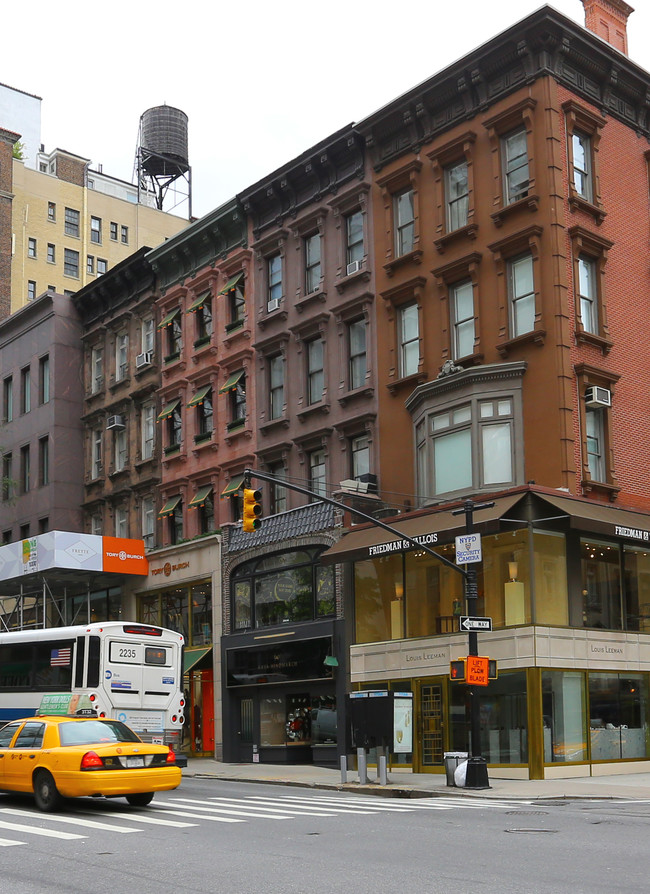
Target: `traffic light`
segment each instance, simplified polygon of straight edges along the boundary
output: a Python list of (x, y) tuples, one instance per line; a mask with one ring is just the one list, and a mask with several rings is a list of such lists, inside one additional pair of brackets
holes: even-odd
[(464, 682), (466, 679), (466, 658), (450, 661), (450, 680), (453, 682)]
[(261, 491), (248, 488), (244, 488), (243, 493), (242, 524), (242, 528), (244, 532), (253, 532), (259, 528), (261, 523), (260, 518), (262, 511), (261, 501), (262, 497)]

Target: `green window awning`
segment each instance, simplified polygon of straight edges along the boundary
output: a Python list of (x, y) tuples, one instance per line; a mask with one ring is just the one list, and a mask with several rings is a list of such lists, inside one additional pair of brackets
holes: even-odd
[(186, 408), (192, 408), (197, 406), (203, 402), (211, 390), (211, 385), (207, 385), (197, 391), (188, 403)]
[(183, 655), (183, 674), (185, 675), (201, 661), (207, 655), (211, 652), (212, 647), (196, 647), (194, 648), (185, 648)]
[(211, 495), (213, 491), (212, 485), (208, 485), (199, 489), (196, 494), (192, 498), (188, 504), (189, 508), (197, 508), (203, 505)]
[(241, 489), (244, 479), (244, 475), (243, 474), (233, 477), (221, 493), (222, 498), (226, 497), (231, 496), (239, 490)]
[(226, 382), (219, 391), (220, 394), (228, 392), (236, 388), (237, 385), (244, 375), (244, 370), (242, 369), (231, 375)]
[(181, 495), (177, 495), (168, 500), (160, 511), (157, 517), (162, 518), (171, 515), (181, 502)]
[(159, 422), (169, 418), (180, 403), (180, 398), (178, 398), (173, 401), (164, 407), (161, 413), (158, 415), (157, 420)]
[(219, 295), (224, 295), (234, 288), (240, 283), (244, 276), (244, 272), (239, 272), (236, 276), (229, 280), (224, 288), (220, 291)]
[(180, 308), (178, 307), (172, 311), (165, 316), (158, 326), (158, 331), (165, 328), (172, 323), (175, 318), (180, 314)]
[(194, 312), (200, 308), (206, 301), (210, 297), (210, 293), (211, 292), (207, 291), (194, 300), (186, 312), (187, 314)]

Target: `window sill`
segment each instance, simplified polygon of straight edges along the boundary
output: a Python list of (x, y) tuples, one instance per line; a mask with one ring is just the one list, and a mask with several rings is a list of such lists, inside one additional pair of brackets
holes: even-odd
[(546, 330), (541, 329), (537, 329), (503, 342), (497, 345), (497, 350), (501, 356), (505, 358), (509, 353), (512, 350), (532, 342), (541, 348), (544, 344), (546, 336)]
[(603, 354), (606, 355), (610, 352), (613, 346), (613, 342), (611, 340), (599, 335), (585, 331), (581, 328), (576, 328), (576, 340), (578, 344), (589, 344), (601, 349)]
[(405, 387), (409, 387), (413, 388), (422, 383), (427, 381), (428, 377), (426, 371), (422, 371), (405, 377), (395, 379), (394, 381), (387, 383), (387, 387), (390, 393), (393, 394)]
[(252, 438), (253, 434), (252, 430), (246, 427), (243, 421), (239, 426), (235, 427), (235, 425), (231, 424), (227, 426), (227, 433), (224, 439), (227, 445), (231, 445), (235, 440), (243, 437), (248, 439)]
[(491, 214), (491, 217), (497, 227), (501, 227), (504, 222), (508, 217), (521, 211), (537, 211), (539, 206), (539, 195), (532, 194), (523, 198), (504, 206), (499, 210)]
[(288, 428), (290, 424), (289, 418), (285, 416), (277, 417), (259, 425), (258, 429), (261, 434), (265, 435), (277, 428)]
[(609, 497), (610, 502), (614, 502), (617, 498), (621, 488), (617, 485), (595, 481), (589, 478), (583, 478), (581, 485), (583, 494), (589, 494), (591, 493), (604, 495)]
[(164, 365), (170, 364), (180, 359), (180, 350), (164, 357)]
[(447, 233), (434, 241), (434, 245), (440, 254), (444, 253), (446, 248), (456, 242), (464, 239), (468, 239), (472, 240), (476, 239), (478, 229), (478, 225), (472, 223), (453, 231)]
[(313, 303), (324, 303), (327, 298), (327, 293), (320, 288), (298, 298), (294, 303), (294, 307), (298, 310), (299, 314), (308, 306)]
[(130, 382), (130, 376), (125, 376), (125, 377), (112, 381), (110, 385), (109, 384), (109, 389), (112, 393), (116, 390), (125, 385), (129, 386)]
[(346, 407), (349, 403), (353, 403), (358, 401), (365, 400), (372, 398), (374, 394), (374, 388), (370, 386), (365, 386), (347, 392), (337, 399), (341, 407)]
[(194, 435), (194, 444), (198, 445), (202, 444), (211, 440), (213, 435), (213, 431), (202, 433)]
[(330, 404), (326, 402), (319, 402), (319, 403), (311, 405), (296, 413), (297, 418), (302, 422), (310, 416), (321, 414), (327, 415), (330, 411)]
[(112, 480), (119, 479), (120, 477), (130, 473), (132, 468), (127, 464), (121, 468), (109, 471), (108, 477)]
[(600, 205), (596, 205), (590, 202), (571, 189), (569, 200), (569, 206), (573, 212), (579, 210), (588, 214), (594, 218), (598, 226), (600, 226), (607, 214)]
[(244, 328), (244, 320), (237, 320), (227, 324), (226, 323), (225, 330), (228, 336), (239, 330)]
[(197, 350), (209, 345), (211, 341), (211, 335), (206, 335), (194, 341), (193, 347)]
[(366, 283), (370, 281), (371, 277), (370, 271), (365, 267), (361, 267), (357, 272), (352, 274), (343, 276), (336, 282), (335, 286), (338, 292), (341, 294), (347, 289), (357, 283), (363, 282)]
[(385, 264), (383, 268), (388, 276), (392, 277), (394, 273), (398, 268), (410, 264), (408, 263), (420, 264), (422, 260), (423, 250), (414, 250), (410, 252), (395, 258), (391, 261)]
[(170, 445), (163, 448), (163, 453), (165, 457), (175, 455), (180, 453), (181, 445), (179, 444), (173, 444), (175, 445)]

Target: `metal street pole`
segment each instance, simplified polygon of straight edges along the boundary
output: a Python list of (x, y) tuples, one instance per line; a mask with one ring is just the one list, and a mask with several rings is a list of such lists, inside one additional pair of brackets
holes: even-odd
[[(470, 745), (465, 788), (482, 789), (490, 788), (486, 760), (481, 754), (480, 736), (481, 732), (480, 709), (480, 691), (475, 685), (469, 689), (470, 711)], [(478, 592), (476, 567), (474, 563), (468, 563), (466, 567), (465, 588), (467, 612), (470, 617), (476, 616), (478, 609)], [(477, 509), (488, 508), (494, 506), (494, 502), (476, 504), (469, 498), (465, 503), (462, 510), (455, 510), (453, 514), (459, 514), (463, 512), (465, 516), (466, 533), (471, 535), (474, 531), (473, 513)], [(473, 656), (478, 656), (478, 633), (472, 629), (468, 635), (469, 640), (468, 655)]]

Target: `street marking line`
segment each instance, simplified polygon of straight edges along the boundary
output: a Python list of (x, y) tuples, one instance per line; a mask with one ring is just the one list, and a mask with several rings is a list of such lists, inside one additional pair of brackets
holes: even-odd
[(88, 837), (86, 836), (73, 833), (61, 832), (53, 830), (36, 828), (16, 823), (12, 823), (0, 821), (0, 828), (32, 834), (66, 840), (83, 839)]
[[(293, 817), (289, 815), (284, 810), (283, 815), (278, 815), (267, 813), (257, 813), (252, 810), (248, 810), (244, 807), (241, 809), (233, 809), (216, 805), (212, 807), (204, 806), (198, 806), (203, 802), (192, 802), (192, 806), (185, 807), (182, 803), (177, 802), (185, 799), (173, 799), (173, 803), (177, 805), (182, 811), (183, 809), (204, 811), (208, 813), (212, 813), (229, 814), (237, 816), (245, 815), (251, 817), (278, 820), (292, 819)], [(321, 812), (320, 816), (330, 816), (334, 814), (322, 814)]]
[(127, 834), (130, 833), (143, 831), (135, 828), (124, 828), (118, 827), (105, 823), (92, 820), (86, 820), (69, 816), (51, 815), (44, 816), (43, 812), (39, 813), (34, 811), (20, 810), (8, 808), (1, 808), (0, 813), (17, 816), (24, 816), (47, 820), (53, 822), (64, 823), (81, 826), (85, 828), (94, 828), (102, 830), (109, 830)]
[(20, 846), (26, 844), (26, 842), (12, 840), (8, 839), (4, 839), (0, 838), (0, 847)]
[(246, 822), (246, 820), (233, 818), (207, 815), (195, 814), (185, 812), (181, 810), (177, 810), (161, 807), (156, 807), (155, 810), (169, 814), (210, 821), (229, 823), (235, 823)]

